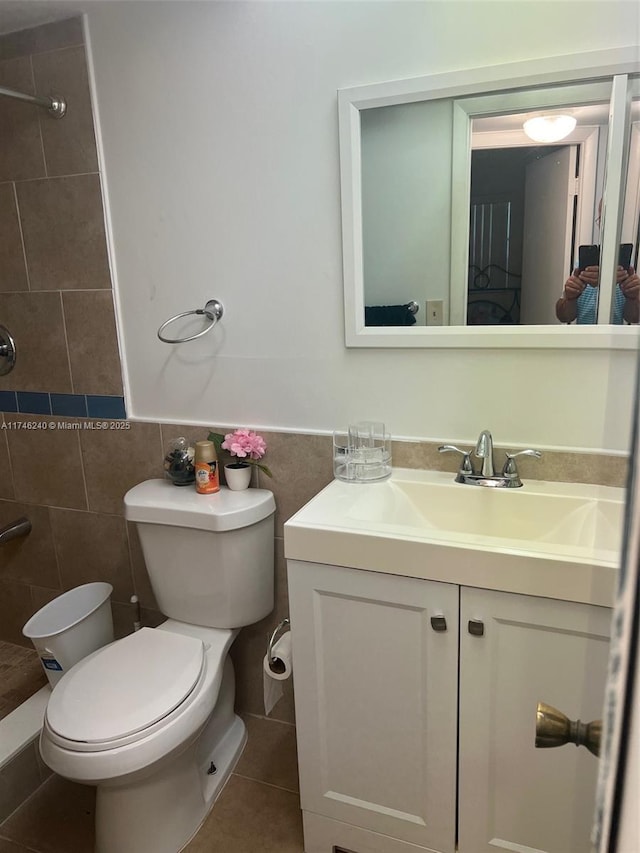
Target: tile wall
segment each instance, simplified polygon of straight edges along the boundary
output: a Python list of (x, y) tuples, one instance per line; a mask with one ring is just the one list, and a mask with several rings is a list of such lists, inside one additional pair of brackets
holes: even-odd
[(106, 245), (102, 197), (81, 20), (75, 19), (0, 37), (0, 85), (30, 94), (60, 94), (67, 100), (67, 115), (55, 120), (42, 108), (10, 98), (0, 98), (0, 322), (9, 329), (17, 344), (17, 364), (12, 372), (0, 378), (0, 404), (5, 412), (103, 417), (124, 417), (122, 384), (111, 280)]
[[(139, 595), (146, 625), (160, 621), (135, 530), (123, 517), (123, 495), (129, 488), (146, 478), (162, 476), (162, 459), (169, 440), (181, 434), (193, 441), (207, 437), (207, 427), (125, 422), (122, 418), (122, 385), (82, 31), (78, 19), (0, 37), (0, 84), (30, 92), (61, 92), (69, 102), (68, 116), (57, 122), (35, 107), (0, 98), (0, 322), (11, 330), (19, 347), (17, 368), (0, 382), (0, 526), (26, 514), (34, 526), (29, 537), (0, 547), (0, 640), (26, 645), (20, 628), (37, 609), (63, 591), (95, 579), (112, 582), (114, 619), (120, 636), (132, 628), (131, 594)], [(268, 448), (266, 461), (274, 474), (272, 481), (261, 474), (255, 484), (274, 490), (277, 507), (275, 540), (276, 606), (272, 616), (243, 630), (231, 650), (236, 666), (238, 710), (262, 715), (262, 660), (269, 632), (288, 612), (282, 524), (332, 478), (330, 437), (263, 431)], [(626, 459), (575, 454), (546, 454), (542, 461), (522, 460), (522, 477), (624, 485)], [(396, 442), (393, 448), (394, 465), (455, 471), (458, 459), (438, 454), (435, 444)], [(291, 682), (286, 683), (285, 695), (273, 711), (273, 718), (290, 723), (294, 719)]]

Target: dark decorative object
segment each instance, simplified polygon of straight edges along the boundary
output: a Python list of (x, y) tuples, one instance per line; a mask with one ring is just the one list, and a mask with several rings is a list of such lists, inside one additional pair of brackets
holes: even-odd
[(166, 455), (164, 461), (165, 476), (175, 485), (179, 486), (192, 485), (195, 481), (194, 452), (194, 447), (189, 447), (186, 439), (182, 437), (171, 441)]

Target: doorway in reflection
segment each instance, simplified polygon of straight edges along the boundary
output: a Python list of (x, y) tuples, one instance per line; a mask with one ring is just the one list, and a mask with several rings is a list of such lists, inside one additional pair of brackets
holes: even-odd
[[(467, 325), (518, 325), (527, 321), (522, 319), (523, 269), (523, 253), (525, 226), (526, 188), (529, 183), (529, 195), (540, 192), (547, 194), (548, 188), (540, 189), (533, 187), (528, 177), (530, 168), (535, 169), (538, 161), (555, 152), (555, 147), (537, 146), (472, 150), (471, 180), (469, 260)], [(530, 304), (536, 302), (538, 295), (534, 286), (528, 300)], [(523, 283), (527, 288), (532, 286), (530, 278)], [(552, 182), (551, 192), (555, 197), (555, 188)], [(529, 221), (532, 213), (529, 209)]]

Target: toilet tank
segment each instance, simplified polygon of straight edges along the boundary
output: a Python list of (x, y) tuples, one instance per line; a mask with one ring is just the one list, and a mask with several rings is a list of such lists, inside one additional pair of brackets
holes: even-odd
[(262, 489), (230, 490), (224, 487), (214, 495), (199, 495), (191, 487), (178, 487), (167, 481), (158, 479), (142, 482), (128, 491), (124, 498), (126, 519), (136, 523), (149, 576), (160, 610), (168, 617), (192, 624), (230, 629), (255, 623), (270, 613), (274, 605), (274, 523), (275, 503), (272, 492)]

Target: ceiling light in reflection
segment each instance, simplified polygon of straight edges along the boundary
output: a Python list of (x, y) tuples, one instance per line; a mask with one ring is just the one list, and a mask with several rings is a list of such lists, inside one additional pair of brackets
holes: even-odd
[(570, 134), (574, 129), (577, 123), (574, 117), (567, 115), (551, 115), (532, 118), (524, 122), (523, 127), (524, 131), (529, 138), (536, 142), (543, 143), (553, 143), (561, 140)]

